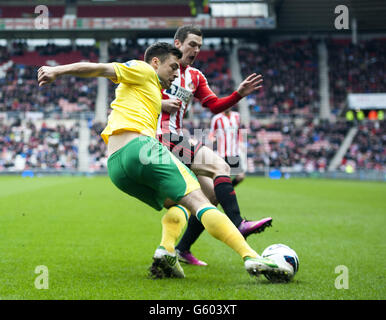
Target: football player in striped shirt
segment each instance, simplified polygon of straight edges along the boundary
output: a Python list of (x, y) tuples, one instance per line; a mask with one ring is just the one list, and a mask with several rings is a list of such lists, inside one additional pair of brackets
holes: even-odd
[[(174, 45), (184, 53), (180, 61), (179, 75), (173, 82), (170, 88), (163, 91), (162, 111), (158, 121), (157, 132), (159, 140), (196, 174), (202, 189), (212, 204), (216, 206), (220, 203), (225, 213), (239, 230), (245, 238), (251, 234), (261, 232), (272, 223), (272, 218), (268, 217), (259, 221), (247, 221), (241, 217), (236, 195), (230, 176), (230, 166), (211, 149), (200, 143), (195, 143), (183, 135), (183, 118), (189, 108), (194, 97), (198, 99), (204, 107), (209, 108), (211, 112), (217, 114), (231, 107), (244, 97), (261, 88), (262, 75), (252, 74), (247, 77), (231, 95), (219, 99), (210, 88), (206, 79), (201, 71), (191, 66), (199, 53), (202, 45), (202, 33), (200, 29), (191, 25), (179, 27), (174, 37)], [(205, 228), (194, 218), (190, 218), (187, 229), (176, 248), (181, 261), (196, 265), (206, 265), (206, 263), (195, 258), (189, 249)]]
[(243, 152), (242, 148), (244, 143), (243, 138), (243, 134), (240, 128), (240, 114), (236, 111), (231, 111), (231, 109), (227, 109), (227, 110), (214, 116), (211, 121), (210, 135), (216, 142), (216, 153), (225, 160), (225, 162), (231, 167), (231, 174), (236, 177), (231, 181), (234, 187), (243, 181), (245, 177), (245, 167), (242, 156)]

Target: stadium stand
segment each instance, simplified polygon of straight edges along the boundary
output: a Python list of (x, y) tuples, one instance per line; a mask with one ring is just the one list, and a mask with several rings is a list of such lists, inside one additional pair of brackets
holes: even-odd
[(243, 48), (239, 50), (239, 58), (243, 77), (255, 72), (264, 76), (264, 90), (260, 91), (257, 95), (251, 95), (248, 99), (252, 114), (256, 116), (263, 114), (309, 116), (317, 113), (318, 89), (318, 70), (317, 61), (316, 42), (311, 39), (306, 40), (290, 40), (270, 43), (268, 44), (254, 44), (258, 49)]
[(0, 104), (0, 111), (7, 112), (7, 111), (16, 112), (42, 112), (46, 114), (54, 113), (61, 114), (86, 111), (92, 111), (94, 108), (96, 93), (96, 79), (85, 79), (79, 80), (72, 77), (65, 78), (57, 80), (54, 85), (49, 88), (44, 87), (40, 88), (36, 86), (36, 76), (37, 68), (25, 65), (15, 64), (7, 72), (4, 79), (0, 79), (2, 90), (1, 96), (7, 99), (1, 99)]
[(333, 113), (339, 115), (344, 111), (348, 93), (367, 93), (386, 92), (386, 59), (385, 55), (386, 49), (386, 38), (378, 38), (360, 41), (356, 47), (349, 40), (332, 39), (328, 42), (330, 87), (331, 97), (331, 107)]
[(77, 168), (78, 154), (78, 126), (75, 124), (68, 127), (60, 124), (54, 125), (47, 125), (44, 121), (40, 125), (30, 122), (24, 122), (17, 120), (9, 125), (0, 123), (0, 171), (6, 170), (11, 171), (20, 171), (30, 169), (53, 169), (57, 170), (64, 169), (71, 169), (73, 170)]
[[(252, 116), (249, 131), (248, 148), (249, 172), (269, 168), (283, 168), (294, 171), (326, 171), (332, 158), (339, 148), (352, 123), (347, 123), (343, 120), (332, 122), (318, 120), (318, 71), (316, 43), (313, 39), (303, 40), (290, 40), (268, 43), (243, 45), (238, 54), (243, 78), (255, 71), (264, 75), (264, 90), (257, 94), (247, 97)], [(60, 46), (52, 44), (30, 48), (24, 41), (14, 41), (9, 47), (0, 46), (0, 111), (23, 117), (23, 112), (42, 112), (46, 118), (66, 119), (76, 117), (86, 112), (94, 112), (97, 93), (97, 79), (76, 79), (72, 77), (60, 78), (51, 87), (36, 87), (36, 67), (43, 64), (69, 63), (81, 60), (98, 61), (98, 46)], [(331, 104), (333, 113), (341, 120), (347, 92), (386, 92), (385, 59), (381, 53), (385, 50), (386, 39), (365, 40), (357, 48), (343, 41), (334, 39), (327, 42), (329, 57)], [(77, 155), (76, 146), (67, 144), (61, 137), (56, 148), (45, 141), (50, 138), (46, 132), (65, 138), (66, 132), (62, 127), (37, 128), (26, 120), (17, 126), (1, 123), (2, 140), (0, 145), (1, 155), (0, 171), (14, 169), (12, 162), (21, 164), (25, 160), (25, 168), (77, 168)], [(373, 170), (386, 172), (385, 157), (385, 120), (375, 120), (371, 122), (359, 123), (359, 131), (344, 157), (339, 169), (344, 171), (348, 163), (356, 170)], [(219, 96), (229, 95), (236, 87), (230, 69), (229, 55), (232, 48), (221, 43), (218, 47), (212, 46), (203, 49), (195, 64), (205, 75), (213, 91)], [(89, 170), (96, 171), (106, 169), (106, 148), (99, 135), (104, 126), (103, 122), (90, 123)], [(109, 61), (123, 62), (132, 59), (142, 59), (146, 44), (140, 45), (133, 39), (122, 42), (110, 42), (109, 47)], [(208, 128), (212, 114), (195, 100), (192, 111), (186, 120), (187, 130), (193, 133), (193, 128)], [(38, 155), (34, 154), (30, 141), (24, 137), (16, 142), (18, 134), (32, 131), (31, 137), (39, 137)], [(112, 101), (116, 85), (109, 81), (108, 101)], [(268, 114), (273, 120), (263, 122), (257, 119)]]
[(386, 157), (386, 126), (385, 121), (366, 121), (359, 125), (359, 131), (342, 161), (340, 169), (344, 171), (347, 165), (352, 166), (354, 170), (370, 170), (385, 171)]
[(90, 127), (90, 143), (88, 148), (89, 156), (90, 154), (89, 161), (89, 169), (93, 171), (99, 171), (97, 170), (107, 169), (107, 148), (105, 144), (101, 139), (100, 134), (103, 130), (106, 124), (99, 122), (93, 122)]
[(64, 113), (81, 112), (94, 110), (95, 101), (97, 88), (96, 83), (96, 79), (83, 79), (77, 80), (73, 77), (67, 77), (56, 81), (54, 85), (49, 88), (44, 87), (40, 88), (36, 86), (36, 75), (38, 67), (42, 65), (63, 64), (75, 62), (83, 60), (93, 61), (97, 60), (94, 47), (78, 46), (73, 51), (71, 46), (59, 46), (52, 44), (30, 48), (23, 42), (14, 42), (10, 50), (5, 47), (1, 47), (2, 64), (7, 66), (0, 77), (1, 90), (0, 95), (4, 95), (6, 91), (6, 99), (0, 99), (0, 112), (42, 112), (46, 114), (55, 113), (59, 114)]
[[(199, 55), (194, 64), (195, 67), (202, 71), (208, 82), (212, 90), (217, 96), (221, 97), (229, 95), (236, 89), (234, 81), (231, 74), (229, 57), (231, 49), (222, 43), (216, 48), (212, 45), (206, 50), (202, 50)], [(209, 128), (210, 123), (210, 119), (213, 115), (208, 109), (202, 107), (198, 100), (195, 99), (192, 106), (192, 112), (197, 120), (203, 122), (199, 128)]]
[(304, 171), (308, 172), (317, 171), (325, 172), (329, 162), (332, 158), (342, 142), (349, 128), (348, 124), (344, 121), (336, 123), (323, 122), (316, 124), (310, 120), (299, 123), (290, 120), (286, 121), (277, 121), (273, 123), (265, 125), (260, 124), (258, 120), (253, 120), (251, 124), (248, 142), (248, 155), (251, 171), (258, 169), (263, 170), (267, 167), (280, 169), (281, 168), (291, 168), (295, 171)]

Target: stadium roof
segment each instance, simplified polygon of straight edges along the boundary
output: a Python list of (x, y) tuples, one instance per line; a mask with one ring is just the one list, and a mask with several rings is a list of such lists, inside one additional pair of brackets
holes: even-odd
[(43, 0), (45, 1), (39, 0), (30, 0), (27, 2), (24, 0), (11, 0), (13, 1), (5, 0), (1, 0), (0, 5), (15, 6), (22, 6), (31, 5), (31, 6), (44, 4), (48, 6), (51, 5), (66, 5), (66, 3), (75, 3), (79, 5), (120, 5), (157, 4), (189, 4), (189, 0)]
[(273, 5), (276, 13), (277, 21), (277, 32), (302, 32), (307, 31), (311, 32), (315, 31), (317, 32), (336, 31), (334, 25), (335, 18), (339, 15), (334, 13), (335, 7), (339, 5), (346, 5), (349, 10), (349, 19), (356, 18), (357, 24), (358, 32), (371, 32), (386, 31), (386, 0), (272, 0)]
[[(210, 37), (253, 37), (275, 34), (298, 34), (333, 33), (347, 35), (351, 34), (351, 30), (336, 30), (334, 24), (337, 15), (334, 11), (337, 5), (346, 5), (349, 10), (349, 20), (355, 18), (357, 22), (357, 31), (360, 33), (372, 33), (379, 32), (386, 33), (386, 0), (261, 0), (270, 4), (270, 14), (276, 16), (276, 29), (260, 29), (256, 28), (250, 29), (209, 29), (205, 30), (205, 36)], [(62, 5), (75, 2), (79, 5), (108, 5), (163, 4), (169, 5), (178, 4), (187, 4), (190, 0), (120, 0), (112, 1), (100, 0), (96, 1), (90, 0), (45, 0), (44, 2), (47, 6)], [(147, 29), (149, 30), (132, 31), (128, 32), (127, 30), (117, 31), (75, 31), (77, 36), (90, 37), (108, 38), (113, 35), (117, 37), (124, 37), (134, 33), (137, 37), (160, 37), (170, 35), (170, 30)], [(42, 37), (69, 37), (75, 34), (70, 31), (36, 32), (36, 30), (14, 30), (0, 32), (0, 38), (2, 34), (5, 38), (14, 37), (31, 38)], [(10, 6), (25, 5), (25, 1), (18, 0), (8, 1), (0, 0), (0, 6)], [(41, 4), (44, 1), (38, 0), (32, 0), (28, 2), (28, 6)]]

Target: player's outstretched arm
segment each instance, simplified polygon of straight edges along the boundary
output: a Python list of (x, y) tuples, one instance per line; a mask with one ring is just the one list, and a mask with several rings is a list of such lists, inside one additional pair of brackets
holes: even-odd
[(255, 91), (256, 91), (262, 88), (262, 81), (263, 83), (262, 75), (257, 75), (256, 73), (252, 73), (254, 74), (249, 75), (239, 86), (237, 90), (241, 97), (243, 97), (247, 96)]
[(110, 79), (114, 81), (117, 79), (113, 64), (109, 63), (98, 63), (80, 62), (76, 63), (58, 66), (53, 67), (47, 66), (43, 66), (39, 68), (38, 73), (38, 82), (39, 86), (43, 86), (52, 82), (57, 78), (64, 75), (70, 75), (80, 77), (105, 77)]
[(236, 104), (240, 100), (246, 96), (262, 88), (262, 84), (263, 80), (261, 75), (257, 75), (256, 73), (253, 73), (244, 80), (239, 86), (237, 90), (227, 97), (219, 98), (213, 93), (208, 86), (206, 79), (202, 80), (203, 85), (200, 89), (199, 93), (194, 95), (203, 102), (203, 106), (209, 108), (213, 114), (217, 114), (226, 110)]

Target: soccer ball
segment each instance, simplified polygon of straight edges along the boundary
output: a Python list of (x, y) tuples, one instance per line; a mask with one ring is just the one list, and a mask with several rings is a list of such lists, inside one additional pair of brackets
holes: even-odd
[(272, 260), (281, 268), (287, 270), (286, 274), (276, 275), (278, 276), (272, 275), (264, 275), (267, 279), (273, 282), (287, 282), (291, 281), (297, 272), (299, 268), (299, 260), (297, 255), (295, 251), (289, 247), (283, 244), (273, 244), (266, 248), (262, 253), (262, 257), (267, 258)]

